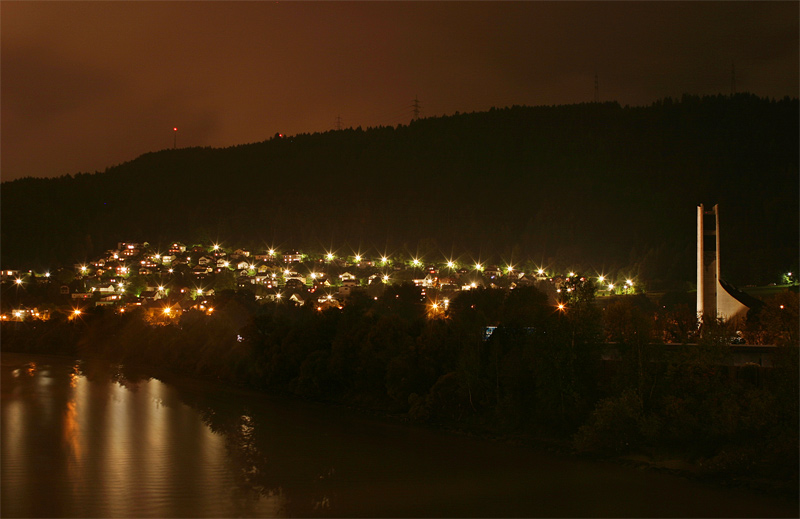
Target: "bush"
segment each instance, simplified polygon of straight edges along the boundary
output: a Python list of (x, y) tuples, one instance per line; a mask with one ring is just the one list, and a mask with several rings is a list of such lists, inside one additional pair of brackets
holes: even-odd
[(590, 418), (589, 423), (580, 427), (573, 440), (574, 446), (578, 451), (602, 454), (624, 454), (641, 445), (643, 438), (641, 430), (644, 419), (642, 400), (638, 394), (631, 390), (627, 390), (617, 397), (608, 398), (599, 402)]

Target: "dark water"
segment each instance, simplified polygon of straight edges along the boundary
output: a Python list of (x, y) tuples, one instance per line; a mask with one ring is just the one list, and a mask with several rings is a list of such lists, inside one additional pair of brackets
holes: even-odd
[(268, 516), (366, 516), (665, 517), (734, 517), (797, 516), (796, 504), (740, 492), (718, 489), (675, 477), (618, 466), (572, 459), (524, 448), (374, 420), (346, 410), (276, 398), (192, 380), (164, 383), (116, 366), (83, 364), (62, 359), (2, 354), (2, 470), (0, 511), (3, 517), (215, 517)]

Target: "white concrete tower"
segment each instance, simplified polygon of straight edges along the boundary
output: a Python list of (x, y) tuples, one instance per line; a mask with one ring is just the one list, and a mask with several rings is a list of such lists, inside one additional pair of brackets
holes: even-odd
[(727, 320), (737, 317), (744, 317), (749, 308), (729, 293), (722, 284), (720, 277), (719, 222), (718, 204), (711, 210), (707, 212), (702, 204), (697, 207), (697, 312), (700, 319), (704, 316), (718, 317)]

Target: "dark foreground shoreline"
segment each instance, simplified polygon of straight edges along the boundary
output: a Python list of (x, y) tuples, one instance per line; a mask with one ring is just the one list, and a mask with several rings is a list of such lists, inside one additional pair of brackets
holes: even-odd
[(104, 367), (115, 367), (124, 377), (136, 380), (153, 378), (168, 384), (189, 382), (193, 384), (208, 382), (219, 385), (232, 391), (242, 391), (248, 394), (256, 393), (283, 399), (345, 409), (379, 421), (411, 427), (418, 427), (481, 440), (528, 447), (578, 459), (584, 459), (616, 464), (654, 473), (666, 474), (708, 485), (731, 489), (739, 489), (790, 503), (798, 503), (798, 488), (792, 482), (760, 478), (750, 478), (716, 472), (710, 473), (700, 464), (685, 457), (656, 452), (640, 452), (617, 456), (599, 455), (577, 452), (570, 438), (558, 438), (553, 436), (505, 433), (483, 427), (470, 427), (431, 421), (423, 422), (411, 420), (407, 415), (333, 400), (310, 399), (290, 392), (277, 390), (257, 390), (242, 384), (173, 370), (165, 367), (138, 363), (120, 363), (107, 359), (96, 357), (82, 359), (74, 355), (52, 354), (33, 354), (25, 352), (11, 351), (4, 347), (0, 352), (0, 359), (3, 365), (24, 367), (32, 357), (45, 362), (78, 362), (85, 366), (99, 363)]

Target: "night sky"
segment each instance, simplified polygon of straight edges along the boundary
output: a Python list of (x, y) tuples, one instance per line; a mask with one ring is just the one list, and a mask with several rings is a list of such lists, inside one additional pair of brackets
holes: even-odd
[(463, 2), (3, 2), (1, 6), (2, 180), (101, 170), (145, 153), (173, 146), (173, 126), (178, 126), (178, 146), (226, 146), (264, 140), (279, 132), (291, 134), (333, 130), (340, 115), (342, 127), (393, 125), (410, 121), (414, 96), (419, 98), (422, 117), (487, 110), (493, 106), (563, 104), (593, 101), (595, 73), (599, 76), (599, 99), (640, 106), (669, 95), (731, 93), (731, 66), (735, 63), (737, 91), (778, 98), (798, 95), (799, 2), (629, 2), (623, 3)]

